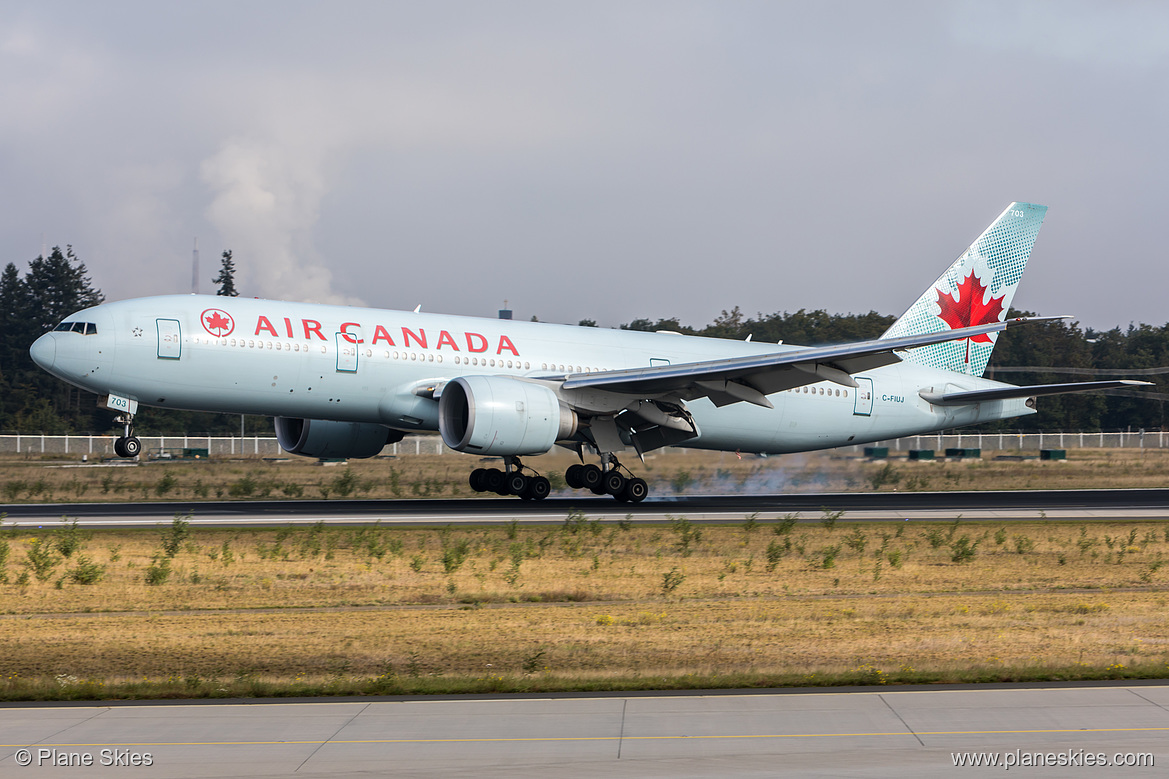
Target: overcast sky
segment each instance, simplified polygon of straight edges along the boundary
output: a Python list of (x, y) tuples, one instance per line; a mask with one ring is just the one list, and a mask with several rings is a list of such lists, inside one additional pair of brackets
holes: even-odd
[(898, 314), (1014, 199), (1051, 207), (1014, 305), (1044, 314), (1070, 313), (1093, 328), (1166, 323), (1169, 105), (1169, 5), (1163, 3), (499, 2), (0, 2), (0, 260), (23, 266), (46, 246), (72, 244), (108, 299), (191, 291), (192, 242), (199, 238), (203, 292), (211, 292), (221, 250), (233, 249), (242, 294), (492, 316), (507, 298), (518, 318), (614, 325), (644, 316), (703, 326), (736, 304), (748, 315), (803, 309)]

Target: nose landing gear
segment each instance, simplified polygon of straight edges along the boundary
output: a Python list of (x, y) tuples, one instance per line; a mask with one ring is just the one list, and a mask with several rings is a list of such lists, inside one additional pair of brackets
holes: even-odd
[(133, 415), (127, 414), (117, 417), (115, 421), (124, 424), (124, 435), (116, 439), (113, 446), (116, 455), (120, 457), (129, 458), (137, 457), (141, 452), (142, 445), (140, 439), (133, 435)]

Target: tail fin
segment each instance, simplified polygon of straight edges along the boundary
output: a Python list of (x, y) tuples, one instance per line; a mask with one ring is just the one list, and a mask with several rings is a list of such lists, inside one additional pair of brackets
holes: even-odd
[[(930, 333), (1004, 320), (1047, 210), (1046, 206), (1015, 202), (1011, 204), (986, 230), (917, 300), (881, 337), (889, 338)], [(975, 376), (982, 376), (991, 355), (998, 334), (990, 334), (964, 340), (941, 343), (909, 350), (901, 355), (907, 361)]]

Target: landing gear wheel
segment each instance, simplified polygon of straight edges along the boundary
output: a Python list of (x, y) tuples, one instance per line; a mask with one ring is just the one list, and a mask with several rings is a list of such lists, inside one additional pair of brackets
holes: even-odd
[(124, 439), (120, 437), (115, 440), (113, 446), (114, 452), (116, 456), (124, 458), (128, 456), (125, 451), (124, 446)]
[(600, 468), (595, 465), (590, 464), (582, 466), (579, 476), (581, 487), (597, 492), (596, 488), (601, 485), (603, 474)]
[(630, 502), (638, 503), (644, 500), (648, 494), (648, 485), (646, 481), (636, 477), (631, 479), (627, 480), (622, 494), (618, 497)]
[(609, 471), (604, 474), (604, 478), (602, 482), (604, 492), (614, 496), (621, 495), (625, 489), (627, 480), (622, 474), (616, 471)]
[(504, 478), (505, 474), (497, 469), (494, 468), (490, 469), (486, 469), (482, 479), (482, 483), (484, 487), (484, 491), (496, 492), (498, 494), (505, 494), (501, 492), (504, 485)]
[[(135, 436), (117, 439), (121, 444), (121, 456), (131, 458), (138, 456), (141, 452), (141, 441)], [(115, 451), (119, 450), (116, 441), (115, 446)]]
[(526, 499), (539, 501), (546, 498), (550, 494), (551, 488), (549, 480), (542, 476), (536, 476), (529, 479), (525, 491), (520, 496)]
[(524, 494), (529, 482), (529, 478), (523, 474), (514, 472), (506, 475), (504, 485), (506, 494), (510, 494), (520, 496)]
[(585, 466), (581, 464), (573, 464), (566, 469), (564, 477), (566, 483), (570, 488), (579, 489), (585, 486), (582, 481), (582, 472)]
[(469, 477), (469, 485), (473, 491), (479, 493), (484, 492), (486, 488), (484, 483), (485, 479), (486, 469), (479, 468), (472, 471)]

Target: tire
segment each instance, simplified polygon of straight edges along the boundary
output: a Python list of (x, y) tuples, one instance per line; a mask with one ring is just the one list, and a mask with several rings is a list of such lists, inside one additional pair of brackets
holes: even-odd
[(542, 476), (537, 476), (529, 479), (526, 494), (528, 499), (538, 501), (545, 499), (550, 494), (551, 488), (549, 480)]
[(504, 483), (504, 473), (495, 468), (490, 469), (486, 469), (482, 479), (483, 486), (485, 491), (495, 492), (499, 495)]
[(126, 457), (132, 458), (138, 456), (141, 452), (142, 445), (140, 439), (135, 436), (132, 436), (124, 440), (123, 447)]
[(128, 456), (124, 448), (124, 439), (120, 437), (115, 440), (113, 446), (115, 456), (124, 458)]
[(484, 479), (487, 470), (482, 468), (477, 468), (470, 473), (469, 480), (469, 484), (472, 490), (477, 493), (485, 492)]
[(627, 481), (625, 488), (623, 493), (625, 500), (636, 503), (642, 502), (648, 496), (648, 485), (646, 481), (640, 478), (634, 478)]
[(529, 478), (519, 473), (506, 474), (504, 485), (507, 494), (516, 495), (521, 495), (525, 492), (528, 485)]
[(579, 489), (585, 486), (581, 480), (581, 472), (584, 467), (582, 464), (573, 464), (567, 468), (564, 475), (565, 481), (570, 488)]
[(616, 496), (622, 494), (626, 486), (627, 479), (621, 473), (614, 471), (610, 471), (604, 474), (603, 484), (604, 492)]
[(584, 465), (579, 473), (580, 486), (595, 491), (595, 488), (601, 484), (603, 473), (597, 465)]

